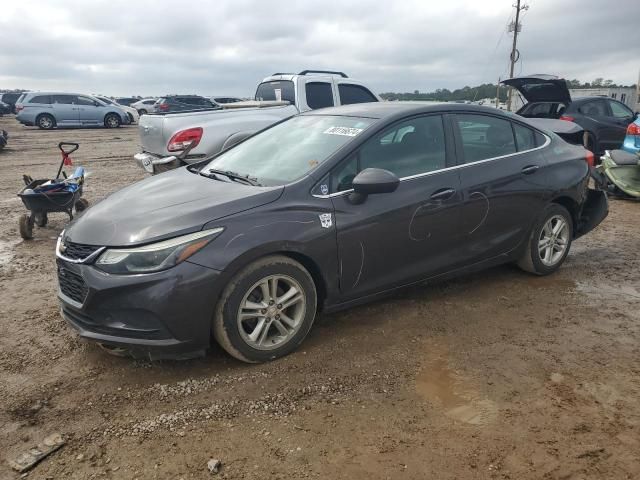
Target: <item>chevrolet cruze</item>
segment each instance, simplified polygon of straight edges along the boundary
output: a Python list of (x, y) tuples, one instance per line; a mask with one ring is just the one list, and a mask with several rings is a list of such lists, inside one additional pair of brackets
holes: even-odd
[(455, 104), (428, 105), (390, 102), (344, 106), (304, 113), (268, 128), (210, 160), (155, 176), (124, 188), (86, 211), (61, 234), (57, 246), (59, 292), (62, 314), (81, 336), (110, 348), (152, 358), (189, 356), (203, 353), (215, 341), (235, 358), (249, 362), (267, 361), (289, 353), (305, 339), (319, 311), (333, 311), (373, 299), (404, 286), (434, 278), (442, 278), (509, 262), (537, 275), (548, 275), (562, 266), (573, 240), (597, 226), (608, 213), (605, 194), (588, 188), (590, 153), (519, 117), (490, 108)]

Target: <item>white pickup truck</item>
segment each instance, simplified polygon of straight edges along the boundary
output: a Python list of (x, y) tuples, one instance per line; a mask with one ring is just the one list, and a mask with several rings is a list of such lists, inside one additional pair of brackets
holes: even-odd
[(146, 114), (140, 117), (139, 129), (142, 151), (133, 156), (137, 163), (150, 173), (154, 174), (187, 164), (209, 159), (225, 149), (240, 142), (256, 132), (293, 115), (310, 110), (340, 105), (382, 101), (362, 83), (352, 79), (342, 72), (306, 70), (297, 74), (276, 73), (266, 78), (258, 85), (254, 100), (223, 105), (222, 109), (197, 110), (186, 112)]

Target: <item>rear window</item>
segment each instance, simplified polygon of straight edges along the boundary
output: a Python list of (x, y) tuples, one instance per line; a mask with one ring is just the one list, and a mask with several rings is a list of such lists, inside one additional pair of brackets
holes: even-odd
[(513, 123), (514, 131), (516, 140), (516, 144), (518, 152), (529, 150), (536, 148), (536, 141), (535, 134), (534, 130), (516, 123)]
[(341, 83), (338, 87), (341, 105), (344, 105), (360, 103), (377, 102), (377, 98), (368, 90), (366, 88), (359, 85)]
[(32, 97), (29, 101), (29, 103), (38, 104), (50, 104), (52, 103), (50, 95), (39, 95)]
[(310, 82), (306, 84), (305, 89), (307, 104), (311, 109), (317, 109), (334, 106), (334, 103), (332, 87), (330, 83), (322, 82)]
[(587, 116), (608, 116), (607, 108), (605, 102), (601, 100), (594, 100), (586, 103), (580, 106), (579, 112)]
[(255, 100), (272, 101), (287, 101), (295, 105), (295, 91), (293, 81), (273, 81), (261, 83), (257, 88), (255, 96)]
[(57, 104), (72, 104), (76, 103), (77, 99), (77, 96), (67, 95), (55, 95), (54, 94), (52, 103)]

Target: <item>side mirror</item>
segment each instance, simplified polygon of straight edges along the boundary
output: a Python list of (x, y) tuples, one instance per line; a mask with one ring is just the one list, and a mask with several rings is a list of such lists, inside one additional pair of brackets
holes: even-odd
[(399, 178), (394, 174), (387, 170), (376, 168), (367, 168), (359, 173), (353, 180), (352, 184), (354, 192), (351, 199), (355, 203), (361, 203), (369, 194), (391, 193), (397, 189), (400, 182)]

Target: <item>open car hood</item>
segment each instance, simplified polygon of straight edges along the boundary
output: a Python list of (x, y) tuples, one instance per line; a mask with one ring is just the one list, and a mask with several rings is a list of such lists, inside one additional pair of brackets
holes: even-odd
[(569, 91), (565, 80), (552, 75), (539, 74), (521, 77), (516, 77), (504, 80), (501, 83), (512, 87), (518, 90), (523, 97), (529, 102), (561, 102), (568, 103), (571, 99)]

